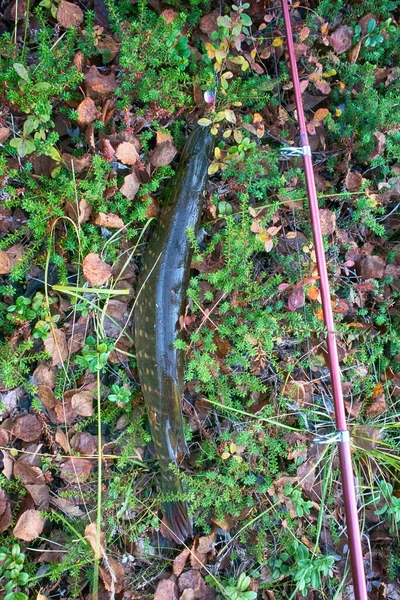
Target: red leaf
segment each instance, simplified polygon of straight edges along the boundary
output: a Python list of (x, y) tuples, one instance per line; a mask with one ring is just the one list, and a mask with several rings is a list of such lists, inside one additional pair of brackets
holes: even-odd
[(304, 288), (302, 287), (294, 290), (289, 297), (288, 302), (288, 309), (293, 312), (294, 311), (299, 308), (300, 308), (304, 305), (305, 301), (305, 297)]

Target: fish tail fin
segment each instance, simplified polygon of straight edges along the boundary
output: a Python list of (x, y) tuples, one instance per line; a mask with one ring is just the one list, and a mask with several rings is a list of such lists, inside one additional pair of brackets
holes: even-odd
[(171, 501), (163, 503), (163, 511), (164, 515), (163, 524), (170, 537), (173, 538), (176, 543), (183, 544), (187, 538), (192, 536), (193, 533), (191, 520), (188, 514), (187, 503), (183, 501)]

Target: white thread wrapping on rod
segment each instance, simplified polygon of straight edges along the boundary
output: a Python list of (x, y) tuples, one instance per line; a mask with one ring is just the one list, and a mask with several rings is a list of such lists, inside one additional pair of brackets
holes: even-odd
[(321, 436), (313, 439), (313, 443), (318, 444), (324, 444), (350, 442), (350, 433), (348, 429), (343, 431), (337, 431), (331, 434), (325, 436)]
[(280, 150), (280, 155), (285, 158), (292, 158), (296, 157), (307, 156), (305, 155), (311, 156), (311, 149), (309, 145), (305, 145), (307, 146), (295, 147), (290, 146), (288, 147), (282, 147)]

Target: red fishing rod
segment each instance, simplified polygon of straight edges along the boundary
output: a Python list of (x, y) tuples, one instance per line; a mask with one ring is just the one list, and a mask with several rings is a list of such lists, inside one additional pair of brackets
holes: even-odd
[(303, 155), (307, 192), (309, 201), (313, 234), (320, 284), (321, 299), (327, 338), (327, 345), (330, 367), (330, 371), (335, 412), (336, 433), (333, 439), (338, 442), (341, 475), (353, 582), (355, 600), (367, 600), (367, 592), (357, 506), (355, 486), (351, 455), (349, 431), (347, 427), (346, 417), (342, 391), (341, 378), (334, 325), (329, 282), (322, 236), (312, 161), (311, 150), (309, 144), (294, 46), (289, 10), (287, 0), (281, 0), (284, 18), (289, 56), (297, 111), (297, 118), (300, 130), (300, 145), (291, 155)]

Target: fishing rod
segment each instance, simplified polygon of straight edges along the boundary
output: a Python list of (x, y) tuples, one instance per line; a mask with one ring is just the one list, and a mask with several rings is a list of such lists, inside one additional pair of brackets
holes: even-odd
[(309, 201), (311, 220), (317, 264), (320, 281), (321, 300), (325, 326), (333, 396), (336, 427), (336, 431), (330, 440), (338, 444), (341, 476), (352, 574), (355, 600), (368, 600), (367, 593), (359, 522), (353, 469), (351, 457), (350, 436), (347, 426), (341, 381), (341, 373), (339, 363), (328, 276), (320, 220), (312, 160), (311, 149), (309, 144), (296, 59), (288, 4), (287, 0), (281, 0), (283, 12), (297, 113), (297, 118), (300, 130), (300, 144), (298, 148), (286, 148), (287, 155), (303, 157), (307, 191)]

